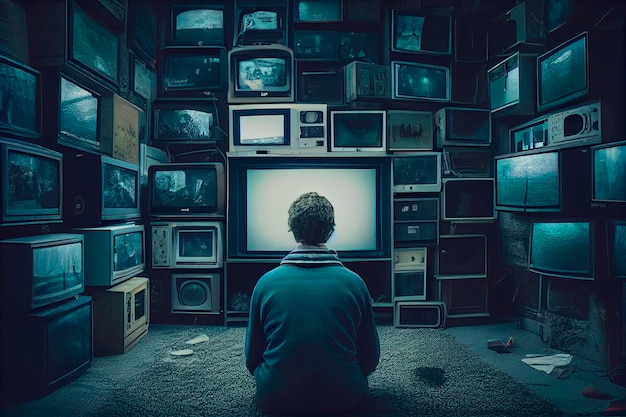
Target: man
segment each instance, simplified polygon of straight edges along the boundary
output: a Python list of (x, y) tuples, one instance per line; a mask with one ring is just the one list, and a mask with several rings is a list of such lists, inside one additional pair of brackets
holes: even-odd
[(257, 405), (266, 413), (314, 414), (344, 412), (362, 408), (368, 389), (367, 376), (375, 370), (380, 357), (380, 346), (373, 314), (372, 300), (365, 284), (361, 278), (342, 264), (335, 251), (327, 248), (326, 243), (334, 231), (334, 210), (329, 200), (313, 191), (297, 197), (288, 210), (288, 225), (298, 245), (282, 260), (280, 265), (260, 278), (253, 291), (245, 346), (246, 366), (255, 379)]

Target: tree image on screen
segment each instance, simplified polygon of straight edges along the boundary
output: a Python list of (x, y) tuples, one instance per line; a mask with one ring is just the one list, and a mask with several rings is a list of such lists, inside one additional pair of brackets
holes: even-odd
[(285, 88), (288, 84), (287, 79), (286, 64), (284, 58), (274, 58), (269, 57), (265, 58), (255, 58), (240, 61), (238, 67), (238, 80), (237, 87), (239, 90), (262, 91), (269, 89), (278, 89)]
[(217, 203), (217, 183), (215, 170), (209, 169), (191, 169), (181, 170), (165, 170), (155, 172), (153, 192), (153, 205), (160, 207), (178, 208), (201, 207), (216, 207)]
[(106, 208), (133, 208), (137, 207), (137, 173), (134, 171), (108, 164), (105, 164), (103, 175), (103, 206)]
[(41, 158), (23, 153), (17, 152), (9, 152), (8, 183), (9, 185), (7, 203), (9, 211), (10, 210), (53, 208), (59, 207), (60, 198), (59, 185), (59, 166), (57, 161)]

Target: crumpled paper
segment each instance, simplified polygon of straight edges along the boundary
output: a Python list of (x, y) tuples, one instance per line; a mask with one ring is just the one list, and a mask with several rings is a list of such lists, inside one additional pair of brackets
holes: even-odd
[(546, 374), (550, 374), (555, 367), (566, 366), (570, 363), (573, 357), (571, 354), (566, 354), (559, 354), (544, 356), (537, 356), (533, 355), (530, 357), (523, 358), (522, 361), (535, 369), (545, 372)]

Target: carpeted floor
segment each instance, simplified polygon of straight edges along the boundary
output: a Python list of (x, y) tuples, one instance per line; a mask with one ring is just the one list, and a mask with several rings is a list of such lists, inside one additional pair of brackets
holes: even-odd
[[(67, 417), (72, 416), (101, 417), (153, 417), (166, 416), (241, 417), (264, 416), (254, 405), (254, 382), (244, 366), (243, 345), (246, 329), (242, 327), (219, 327), (152, 325), (146, 337), (126, 354), (94, 358), (91, 369), (76, 380), (43, 398), (1, 409), (2, 417)], [(556, 407), (507, 375), (480, 360), (478, 356), (438, 329), (401, 329), (382, 324), (379, 328), (382, 353), (379, 368), (370, 376), (370, 385), (390, 394), (397, 417), (424, 416), (534, 416), (557, 416), (562, 414)], [(185, 342), (200, 335), (208, 335), (208, 341), (190, 345)], [(172, 356), (171, 351), (191, 349), (195, 352), (189, 356)]]

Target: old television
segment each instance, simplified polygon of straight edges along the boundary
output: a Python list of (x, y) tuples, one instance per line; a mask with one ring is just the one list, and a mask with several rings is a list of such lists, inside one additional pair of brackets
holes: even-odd
[(489, 146), (491, 143), (491, 112), (487, 109), (452, 107), (445, 107), (435, 112), (434, 118), (435, 129), (435, 135), (437, 139), (437, 146)]
[(323, 153), (327, 151), (327, 139), (328, 113), (326, 104), (307, 104), (303, 103), (293, 104), (270, 104), (229, 105), (229, 152), (284, 154), (311, 153)]
[(65, 212), (64, 219), (68, 224), (77, 225), (87, 225), (115, 221), (137, 219), (141, 217), (140, 198), (139, 165), (103, 155), (83, 154), (69, 154), (64, 159), (65, 166), (64, 173), (64, 204), (68, 208)]
[(226, 176), (223, 162), (186, 162), (180, 163), (156, 164), (148, 168), (149, 215), (155, 217), (219, 217), (225, 215), (226, 185)]
[(387, 143), (389, 151), (411, 151), (424, 150), (429, 151), (433, 149), (433, 113), (426, 111), (402, 110), (387, 110)]
[(153, 133), (151, 141), (154, 145), (161, 144), (213, 144), (217, 141), (225, 138), (226, 133), (221, 129), (218, 108), (215, 100), (197, 99), (173, 100), (155, 100), (152, 105), (153, 117)]
[(2, 308), (5, 313), (24, 313), (68, 299), (83, 292), (84, 288), (84, 247), (83, 236), (79, 234), (61, 233), (49, 233), (45, 234), (25, 236), (8, 239), (0, 241), (0, 254), (2, 273)]
[(37, 138), (41, 137), (41, 75), (39, 71), (19, 62), (0, 55), (0, 132), (7, 134), (25, 137)]
[(626, 220), (610, 219), (606, 221), (607, 229), (607, 248), (609, 272), (612, 276), (622, 279), (626, 279)]
[(3, 315), (2, 340), (12, 343), (4, 343), (1, 354), (2, 370), (0, 385), (3, 399), (10, 403), (29, 401), (45, 396), (74, 380), (90, 368), (93, 357), (93, 319), (92, 297), (79, 295), (64, 302), (25, 314)]
[(518, 3), (504, 13), (493, 19), (489, 26), (487, 36), (488, 52), (489, 56), (497, 56), (515, 49), (524, 49), (539, 48), (545, 44), (546, 36), (546, 31), (544, 11), (544, 6), (547, 1), (539, 0), (525, 0)]
[(219, 314), (221, 311), (221, 274), (217, 273), (197, 272), (189, 272), (187, 273), (174, 273), (171, 275), (172, 285), (171, 313), (176, 314)]
[(294, 22), (303, 23), (341, 22), (343, 19), (343, 0), (295, 0), (294, 13), (295, 15)]
[(442, 161), (440, 152), (411, 152), (409, 153), (399, 153), (391, 155), (393, 172), (393, 193), (399, 193), (430, 192), (441, 192), (441, 165)]
[(232, 156), (229, 161), (229, 190), (230, 200), (227, 219), (227, 257), (231, 259), (280, 259), (293, 249), (296, 243), (286, 224), (288, 207), (297, 197), (306, 192), (315, 191), (329, 199), (334, 207), (336, 228), (327, 245), (337, 251), (342, 259), (378, 259), (391, 257), (391, 163), (388, 157), (373, 154), (361, 153), (358, 157), (351, 153), (330, 153), (326, 156), (274, 155)]
[(419, 54), (427, 54), (450, 55), (452, 50), (452, 18), (450, 14), (440, 13), (421, 10), (395, 9), (391, 11), (391, 51), (396, 52)]
[(591, 147), (592, 181), (592, 202), (600, 204), (626, 207), (626, 167), (624, 161), (626, 161), (626, 141), (620, 141), (616, 142), (610, 142)]
[(386, 110), (331, 110), (329, 115), (330, 121), (330, 151), (371, 151), (386, 152), (387, 148), (387, 129), (386, 125), (387, 121)]
[(489, 147), (461, 146), (443, 146), (442, 151), (443, 160), (442, 173), (443, 177), (460, 178), (492, 177), (493, 153)]
[(217, 221), (192, 221), (185, 220), (176, 222), (151, 222), (152, 258), (151, 262), (152, 268), (221, 268), (223, 264), (223, 222)]
[(94, 342), (94, 356), (101, 356), (122, 354), (128, 351), (147, 335), (150, 321), (150, 283), (148, 278), (142, 277), (133, 277), (108, 289), (92, 294), (93, 302)]
[(63, 215), (63, 154), (38, 145), (7, 138), (0, 138), (0, 200), (1, 204), (0, 225), (44, 223), (61, 223)]
[(436, 264), (436, 279), (473, 278), (485, 278), (487, 274), (487, 239), (485, 235), (479, 234), (457, 234), (453, 235), (440, 235)]
[(536, 83), (537, 93), (537, 111), (542, 112), (571, 102), (575, 100), (588, 95), (590, 90), (589, 60), (589, 36), (587, 32), (583, 32), (543, 54), (537, 57), (536, 62), (537, 79)]
[(128, 23), (127, 27), (128, 33), (128, 47), (153, 69), (157, 54), (158, 22), (158, 11), (156, 5), (150, 0), (133, 0), (128, 3)]
[(391, 61), (392, 90), (392, 99), (411, 100), (439, 102), (449, 102), (451, 97), (450, 74), (450, 68), (446, 66), (404, 61)]
[(494, 117), (507, 115), (534, 116), (536, 104), (536, 54), (522, 53), (518, 51), (502, 60), (487, 71), (489, 99), (489, 108)]
[(158, 71), (158, 92), (160, 96), (171, 96), (186, 97), (193, 96), (207, 98), (214, 97), (216, 92), (223, 91), (227, 84), (227, 53), (225, 48), (197, 47), (178, 47), (161, 49)]
[(279, 102), (294, 102), (294, 57), (293, 50), (281, 44), (271, 44), (269, 45), (253, 45), (234, 47), (228, 51), (228, 94), (227, 98), (229, 103), (256, 103)]
[(260, 2), (253, 0), (236, 0), (234, 14), (234, 33), (233, 46), (261, 44), (279, 44), (288, 45), (289, 23), (289, 18), (287, 1), (282, 1), (272, 0)]
[(165, 46), (202, 46), (225, 47), (224, 15), (225, 9), (224, 4), (201, 4), (201, 2), (193, 3), (172, 4), (168, 12), (163, 14), (166, 16), (163, 34), (164, 38), (163, 42)]
[(543, 275), (565, 278), (594, 280), (594, 221), (577, 219), (571, 220), (562, 218), (557, 220), (550, 219), (544, 220), (534, 220), (531, 226), (528, 267), (530, 271)]
[(489, 222), (493, 221), (495, 217), (494, 206), (494, 179), (490, 178), (444, 178), (442, 181), (442, 187), (441, 220), (452, 222)]
[(75, 233), (80, 233), (84, 235), (84, 253), (89, 262), (85, 262), (85, 286), (90, 287), (111, 287), (143, 272), (146, 264), (145, 243), (145, 230), (144, 225), (132, 223), (126, 223), (107, 226), (87, 227), (71, 229)]
[(341, 70), (322, 65), (313, 65), (312, 67), (310, 62), (296, 61), (297, 72), (296, 79), (296, 102), (301, 103), (323, 103), (329, 105), (344, 105), (344, 77)]

